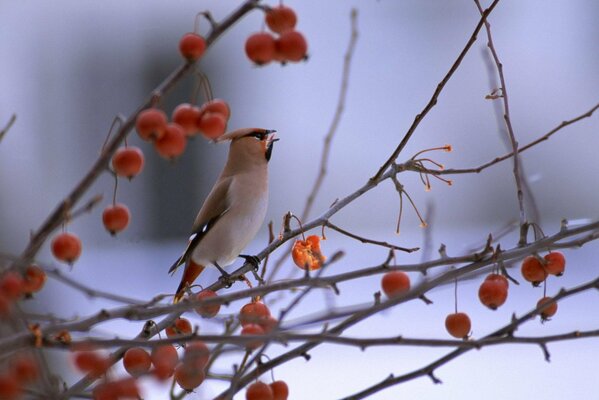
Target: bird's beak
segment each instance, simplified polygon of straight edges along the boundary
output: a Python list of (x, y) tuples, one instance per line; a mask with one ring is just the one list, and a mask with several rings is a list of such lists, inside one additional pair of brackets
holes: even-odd
[(272, 135), (271, 134), (267, 140), (267, 142), (265, 156), (266, 160), (269, 161), (271, 157), (274, 143), (275, 142), (279, 140), (279, 138), (275, 138), (274, 132)]

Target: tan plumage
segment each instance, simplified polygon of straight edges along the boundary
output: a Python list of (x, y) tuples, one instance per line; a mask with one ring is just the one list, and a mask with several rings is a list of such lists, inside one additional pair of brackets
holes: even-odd
[(271, 133), (275, 131), (253, 128), (245, 128), (230, 132), (218, 138), (217, 142), (230, 141), (230, 147), (227, 161), (224, 168), (196, 217), (192, 230), (193, 233), (188, 246), (182, 256), (174, 263), (169, 272), (174, 272), (180, 265), (187, 264), (175, 297), (175, 302), (179, 301), (185, 293), (185, 288), (193, 282), (206, 266), (217, 266), (223, 268), (233, 263), (240, 253), (255, 236), (262, 224), (266, 213), (268, 198), (268, 175), (267, 166), (275, 139)]

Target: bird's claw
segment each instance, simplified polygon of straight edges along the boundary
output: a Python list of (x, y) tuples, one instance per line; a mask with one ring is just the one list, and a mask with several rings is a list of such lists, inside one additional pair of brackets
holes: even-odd
[(251, 255), (239, 255), (239, 257), (244, 259), (246, 263), (247, 262), (248, 262), (253, 265), (253, 270), (256, 271), (259, 269), (260, 261), (260, 260), (257, 256)]

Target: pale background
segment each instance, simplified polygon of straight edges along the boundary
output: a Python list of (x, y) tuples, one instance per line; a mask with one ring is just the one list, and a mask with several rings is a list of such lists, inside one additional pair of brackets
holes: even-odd
[[(271, 201), (267, 218), (277, 226), (286, 211), (300, 212), (317, 170), (323, 139), (336, 107), (343, 56), (349, 36), (350, 8), (359, 8), (359, 36), (345, 112), (334, 142), (329, 175), (313, 211), (316, 215), (363, 184), (388, 157), (465, 44), (479, 18), (472, 1), (289, 1), (299, 16), (298, 28), (309, 40), (310, 61), (298, 65), (253, 67), (242, 52), (245, 38), (262, 27), (262, 14), (256, 11), (237, 24), (210, 49), (199, 66), (210, 77), (215, 96), (226, 99), (232, 107), (231, 129), (251, 125), (277, 129), (280, 137), (271, 160)], [(19, 119), (0, 145), (0, 250), (18, 254), (35, 228), (91, 165), (116, 114), (129, 115), (164, 77), (181, 62), (176, 47), (180, 35), (192, 29), (194, 14), (209, 8), (217, 20), (240, 4), (236, 1), (102, 1), (3, 1), (0, 5), (0, 126), (15, 112)], [(127, 232), (114, 239), (102, 230), (99, 210), (70, 224), (69, 229), (83, 237), (84, 253), (72, 272), (81, 281), (143, 299), (174, 290), (179, 278), (170, 278), (165, 272), (183, 247), (194, 216), (224, 161), (227, 146), (214, 146), (202, 140), (192, 141), (181, 160), (173, 165), (159, 158), (133, 134), (129, 141), (145, 149), (147, 168), (137, 180), (120, 184), (118, 198), (132, 208), (133, 222)], [(490, 17), (496, 46), (505, 68), (514, 128), (521, 144), (528, 143), (562, 122), (586, 111), (599, 101), (598, 3), (592, 0), (501, 2)], [(434, 386), (427, 377), (376, 394), (375, 399), (415, 398), (588, 398), (595, 391), (596, 369), (585, 367), (599, 357), (596, 339), (550, 346), (552, 363), (544, 363), (540, 349), (532, 346), (494, 347), (470, 353), (436, 372), (445, 384)], [(423, 148), (451, 143), (455, 152), (432, 154), (448, 167), (475, 167), (506, 152), (504, 141), (498, 131), (492, 103), (483, 98), (490, 91), (484, 57), (485, 37), (483, 33), (402, 155), (402, 161)], [(566, 129), (522, 157), (547, 233), (556, 232), (560, 219), (597, 219), (597, 137), (599, 121), (595, 116)], [(455, 176), (452, 188), (434, 180), (432, 192), (425, 192), (417, 175), (404, 174), (399, 177), (422, 211), (430, 201), (436, 207), (431, 229), (434, 250), (443, 242), (456, 255), (518, 216), (510, 163), (503, 163), (475, 176)], [(296, 360), (276, 369), (276, 377), (290, 383), (292, 399), (332, 399), (351, 394), (387, 377), (425, 365), (448, 350), (414, 348), (378, 348), (363, 353), (353, 348), (327, 346), (313, 353), (312, 361)], [(401, 237), (393, 234), (399, 201), (391, 184), (386, 182), (335, 217), (334, 222), (357, 233), (406, 246), (421, 246), (423, 233), (412, 210), (406, 206)], [(432, 293), (433, 307), (415, 302), (357, 326), (348, 333), (361, 336), (397, 335), (446, 338), (442, 321), (452, 309), (452, 291), (444, 287)], [(495, 314), (483, 309), (476, 299), (476, 281), (461, 285), (461, 304), (474, 318), (474, 336), (481, 336), (508, 322), (512, 312), (526, 312), (539, 296), (539, 290), (512, 288), (507, 305)], [(522, 333), (545, 334), (598, 327), (599, 318), (590, 306), (598, 300), (596, 292), (563, 302), (553, 322), (542, 326), (537, 321), (527, 324)], [(116, 304), (91, 301), (52, 281), (35, 305), (61, 311), (65, 317)], [(344, 250), (349, 254), (334, 272), (378, 264), (385, 258), (385, 250), (362, 246), (331, 233), (324, 251)], [(594, 278), (596, 244), (568, 253), (569, 269), (562, 281), (552, 283), (549, 292)], [(342, 285), (338, 304), (367, 303), (378, 288), (378, 278)], [(167, 110), (188, 99), (192, 88), (189, 79), (167, 98)], [(88, 195), (111, 196), (113, 178), (104, 174)], [(113, 323), (94, 332), (101, 334), (113, 329), (131, 337), (142, 324)], [(296, 315), (320, 309), (329, 297), (316, 292)], [(212, 383), (188, 398), (205, 398), (220, 392)], [(265, 244), (266, 227), (247, 252), (258, 252)], [(146, 398), (164, 398), (164, 388), (147, 387)], [(401, 262), (419, 262), (423, 255), (401, 256)], [(39, 259), (54, 265), (47, 246)], [(204, 332), (219, 327), (196, 319)], [(515, 238), (502, 239), (503, 248), (514, 246)], [(231, 306), (226, 312), (235, 312), (242, 303)], [(283, 349), (274, 345), (271, 356)]]

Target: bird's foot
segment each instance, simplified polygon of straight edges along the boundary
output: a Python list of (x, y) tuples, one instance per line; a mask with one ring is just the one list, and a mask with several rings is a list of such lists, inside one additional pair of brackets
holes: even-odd
[(246, 263), (247, 262), (248, 262), (253, 265), (253, 270), (256, 271), (258, 270), (260, 264), (260, 260), (257, 256), (251, 255), (241, 255), (240, 253), (239, 257), (244, 259)]
[(213, 264), (216, 266), (219, 271), (220, 271), (221, 275), (219, 278), (220, 283), (224, 286), (224, 287), (229, 288), (231, 287), (233, 283), (233, 279), (232, 279), (230, 274), (217, 264)]

